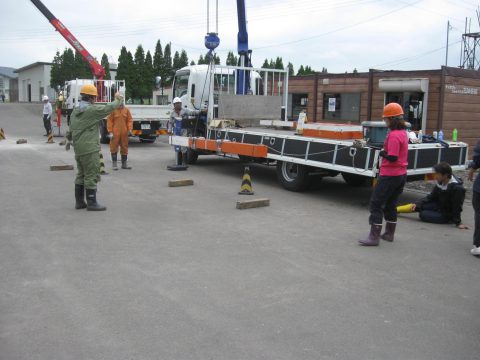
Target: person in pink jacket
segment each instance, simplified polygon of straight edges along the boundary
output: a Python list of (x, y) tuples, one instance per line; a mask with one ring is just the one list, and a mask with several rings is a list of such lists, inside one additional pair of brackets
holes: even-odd
[[(381, 160), (379, 181), (371, 197), (370, 204), (370, 215), (369, 222), (371, 226), (369, 235), (364, 239), (360, 240), (359, 244), (363, 246), (378, 246), (380, 237), (386, 241), (393, 242), (397, 221), (397, 202), (399, 197), (402, 193), (407, 178), (408, 154), (408, 136), (406, 130), (406, 124), (403, 117), (404, 113), (403, 108), (397, 103), (390, 103), (385, 106), (383, 113), (383, 118), (389, 128), (389, 132), (385, 141), (383, 150), (380, 153)], [(385, 233), (381, 236), (383, 217), (386, 221), (386, 228)]]

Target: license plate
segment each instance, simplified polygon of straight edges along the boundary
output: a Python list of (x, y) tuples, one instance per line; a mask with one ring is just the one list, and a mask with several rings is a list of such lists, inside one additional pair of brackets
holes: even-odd
[(141, 129), (144, 130), (150, 130), (151, 128), (150, 124), (141, 124)]

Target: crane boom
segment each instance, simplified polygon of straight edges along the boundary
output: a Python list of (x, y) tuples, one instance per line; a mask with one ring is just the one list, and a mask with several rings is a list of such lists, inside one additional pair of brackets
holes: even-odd
[(66, 27), (60, 20), (56, 18), (46, 6), (39, 0), (30, 0), (37, 8), (48, 20), (52, 25), (67, 41), (75, 50), (79, 52), (82, 56), (88, 63), (94, 76), (99, 80), (103, 80), (105, 76), (105, 70), (76, 38)]
[[(249, 51), (248, 46), (248, 39), (247, 24), (246, 15), (245, 0), (237, 0), (237, 7), (238, 27), (239, 29), (237, 37), (237, 47), (239, 56), (245, 55), (243, 56), (248, 56)], [(249, 66), (245, 63), (246, 64), (241, 66)]]
[[(239, 56), (239, 66), (244, 67), (251, 67), (251, 50), (249, 49), (248, 38), (246, 12), (245, 0), (237, 0), (237, 10), (238, 26), (237, 45), (237, 49)], [(240, 94), (244, 95), (249, 93), (250, 89), (250, 71), (241, 70), (237, 70), (237, 94)]]

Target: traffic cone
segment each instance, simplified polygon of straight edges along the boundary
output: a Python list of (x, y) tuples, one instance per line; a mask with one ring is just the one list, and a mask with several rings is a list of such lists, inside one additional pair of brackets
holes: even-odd
[(101, 150), (99, 154), (100, 158), (100, 174), (102, 175), (106, 175), (108, 174), (105, 169), (105, 167), (104, 158), (102, 153)]
[(55, 143), (53, 139), (53, 135), (51, 131), (50, 131), (48, 135), (47, 142), (47, 143), (52, 144), (50, 143)]
[(0, 128), (0, 140), (4, 140), (6, 139), (5, 134), (3, 128)]
[(244, 172), (243, 178), (240, 191), (239, 192), (240, 195), (252, 195), (254, 194), (250, 175), (250, 170), (248, 166), (246, 166)]
[(414, 212), (413, 209), (413, 205), (415, 204), (405, 204), (407, 205), (398, 206), (397, 209), (397, 213), (410, 213)]

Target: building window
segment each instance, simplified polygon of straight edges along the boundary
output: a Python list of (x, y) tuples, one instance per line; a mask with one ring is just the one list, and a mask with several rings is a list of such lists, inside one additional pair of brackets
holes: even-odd
[(404, 117), (411, 125), (412, 130), (417, 131), (422, 128), (422, 122), (424, 110), (423, 108), (424, 100), (424, 92), (390, 92), (385, 94), (385, 104), (395, 102), (399, 104), (403, 107), (404, 111)]
[(361, 93), (325, 93), (323, 100), (323, 119), (333, 121), (345, 121), (360, 122), (360, 103)]
[(302, 111), (307, 109), (308, 101), (308, 94), (289, 94), (289, 107), (290, 109), (289, 114), (290, 118), (296, 120)]
[(4, 89), (4, 78), (2, 77), (0, 77), (0, 89)]

